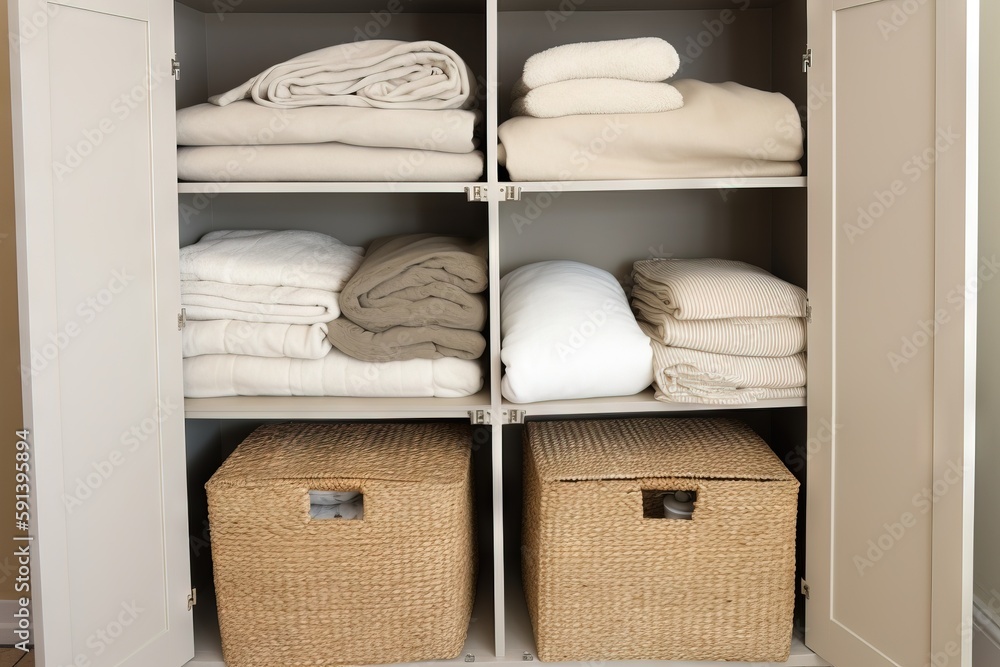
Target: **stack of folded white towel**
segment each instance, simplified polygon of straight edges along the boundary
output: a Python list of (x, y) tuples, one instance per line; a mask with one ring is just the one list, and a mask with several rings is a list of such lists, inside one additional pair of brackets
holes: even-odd
[(657, 399), (667, 402), (731, 405), (746, 404), (765, 399), (804, 397), (806, 389), (806, 294), (803, 289), (779, 279), (763, 269), (742, 262), (718, 259), (654, 259), (635, 262), (633, 272), (632, 305), (643, 331), (651, 338)]
[(476, 101), (476, 80), (464, 61), (448, 47), (432, 41), (371, 40), (338, 45), (308, 53), (271, 67), (244, 84), (203, 104), (178, 111), (178, 175), (181, 180), (218, 182), (241, 181), (476, 181), (482, 176), (484, 155), (475, 149), (475, 127), (483, 116), (472, 109)]
[(512, 117), (499, 127), (499, 159), (514, 181), (567, 180), (791, 176), (801, 175), (802, 133), (798, 111), (787, 97), (733, 83), (709, 83), (687, 79), (665, 83), (679, 68), (678, 52), (668, 43), (655, 37), (562, 45), (537, 54), (526, 61), (521, 79), (514, 85)]

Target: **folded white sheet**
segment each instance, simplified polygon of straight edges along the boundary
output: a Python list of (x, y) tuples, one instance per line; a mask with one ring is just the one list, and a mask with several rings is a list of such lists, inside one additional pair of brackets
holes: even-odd
[(673, 46), (660, 38), (634, 38), (629, 39), (576, 43), (557, 46), (531, 56), (525, 63), (520, 84), (515, 86), (514, 98), (522, 96), (526, 89), (532, 89), (559, 81), (586, 78), (610, 78), (652, 82), (668, 79), (676, 73), (680, 64), (679, 56)]
[(325, 323), (302, 325), (250, 322), (234, 320), (216, 320), (202, 321), (188, 320), (182, 332), (182, 348), (184, 358), (212, 354), (236, 354), (263, 357), (284, 357), (304, 359), (317, 359), (326, 356), (333, 347), (327, 337), (328, 327)]
[(756, 90), (732, 82), (717, 84), (683, 79), (672, 83), (683, 96), (684, 106), (671, 112), (650, 114), (579, 115), (556, 118), (514, 117), (499, 126), (500, 158), (514, 180), (599, 180), (719, 177), (737, 180), (754, 177), (796, 176), (802, 173), (799, 161), (803, 152), (802, 132), (799, 115), (793, 103), (783, 95)]
[(482, 113), (462, 110), (394, 110), (348, 107), (311, 107), (279, 109), (262, 106), (248, 100), (241, 100), (222, 107), (211, 104), (202, 104), (177, 111), (177, 143), (183, 146), (305, 144), (336, 142), (359, 146), (420, 149), (454, 153), (469, 153), (475, 149), (474, 132)]
[(477, 181), (484, 172), (484, 155), (478, 151), (462, 154), (425, 150), (365, 147), (336, 143), (254, 146), (203, 146), (178, 148), (178, 179), (188, 181), (217, 182), (350, 182)]
[(308, 288), (290, 287), (277, 287), (266, 285), (240, 285), (198, 280), (185, 280), (181, 282), (182, 304), (189, 320), (239, 320), (244, 322), (307, 325), (330, 322), (340, 316), (339, 293)]
[(446, 109), (469, 108), (475, 99), (475, 78), (462, 59), (453, 51), (440, 43), (429, 41), (406, 42), (391, 40), (366, 40), (337, 45), (304, 54), (269, 68), (246, 83), (224, 94), (213, 96), (209, 102), (222, 106), (247, 97), (264, 106), (291, 108), (309, 106), (349, 106), (406, 109)]
[(659, 259), (641, 260), (634, 263), (632, 277), (647, 304), (663, 304), (661, 309), (679, 320), (695, 320), (752, 317), (806, 317), (806, 290), (778, 278), (761, 268), (742, 262), (722, 259), (706, 258), (702, 259)]
[(649, 386), (652, 380), (651, 352), (648, 339), (638, 327), (622, 288), (612, 275), (598, 268), (571, 261), (547, 261), (521, 267), (507, 274), (501, 281), (501, 306), (502, 360), (506, 367), (501, 392), (508, 400), (519, 403), (540, 401), (635, 394)]
[(434, 360), (417, 359), (397, 362), (371, 363), (358, 361), (334, 349), (323, 358), (312, 360), (255, 357), (239, 355), (206, 355), (184, 359), (183, 366), (185, 396), (193, 398), (232, 396), (328, 396), (351, 397), (463, 397), (477, 393), (483, 386), (483, 371), (479, 362), (446, 357)]
[(683, 96), (674, 86), (664, 83), (595, 78), (591, 79), (577, 79), (552, 83), (529, 91), (514, 101), (511, 110), (512, 116), (529, 116), (541, 118), (549, 118), (583, 114), (624, 114), (665, 112), (681, 108), (684, 104)]

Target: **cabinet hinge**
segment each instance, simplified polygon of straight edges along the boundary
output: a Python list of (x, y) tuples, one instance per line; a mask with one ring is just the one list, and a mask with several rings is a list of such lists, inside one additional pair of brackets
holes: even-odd
[(802, 56), (802, 72), (807, 73), (809, 68), (812, 66), (812, 49), (807, 47), (806, 52)]
[(197, 592), (196, 588), (192, 588), (187, 600), (187, 607), (188, 611), (192, 611), (194, 606), (197, 604)]
[(506, 424), (523, 424), (527, 413), (523, 410), (504, 410), (504, 417)]
[(187, 319), (186, 316), (186, 309), (182, 308), (179, 315), (177, 320), (178, 326), (178, 330), (183, 330), (186, 326)]
[(800, 583), (800, 587), (801, 593), (806, 599), (810, 599), (810, 589), (809, 584), (803, 578)]
[(173, 76), (176, 80), (180, 80), (180, 71), (181, 69), (179, 61), (175, 58), (171, 58), (171, 71)]
[(812, 307), (807, 300), (807, 304), (805, 310), (806, 317), (805, 318), (807, 323), (812, 323)]
[(521, 201), (521, 188), (516, 186), (504, 186), (500, 188), (501, 201)]
[(467, 195), (468, 202), (488, 202), (488, 188), (485, 186), (476, 185), (465, 188)]
[(468, 412), (470, 422), (474, 425), (488, 425), (492, 424), (492, 420), (490, 411), (484, 410), (474, 410)]

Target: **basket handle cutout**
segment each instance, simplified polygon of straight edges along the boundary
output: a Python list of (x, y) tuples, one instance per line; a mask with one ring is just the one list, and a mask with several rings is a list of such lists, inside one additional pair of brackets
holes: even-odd
[(309, 516), (311, 520), (347, 520), (362, 521), (364, 517), (364, 497), (361, 491), (343, 491), (309, 490)]
[(649, 489), (642, 489), (643, 509), (643, 519), (693, 520), (696, 502), (698, 494), (696, 490), (688, 489), (673, 489), (669, 490)]

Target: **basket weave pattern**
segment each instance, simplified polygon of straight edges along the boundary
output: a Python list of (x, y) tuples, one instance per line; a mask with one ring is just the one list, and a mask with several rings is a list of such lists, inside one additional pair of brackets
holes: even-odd
[[(632, 419), (529, 423), (525, 430), (523, 558), (524, 586), (540, 659), (548, 661), (618, 660), (632, 659), (782, 662), (789, 657), (794, 603), (796, 506), (798, 483), (761, 439), (747, 426), (735, 421), (700, 419)], [(692, 521), (643, 517), (643, 490), (696, 490), (697, 500)]]
[[(231, 667), (286, 667), (392, 663), (456, 657), (461, 651), (467, 634), (475, 591), (475, 545), (469, 426), (450, 424), (285, 424), (261, 427), (242, 443), (207, 484), (215, 581), (225, 663)], [(309, 490), (362, 491), (364, 504), (364, 520), (318, 520), (309, 518)]]

